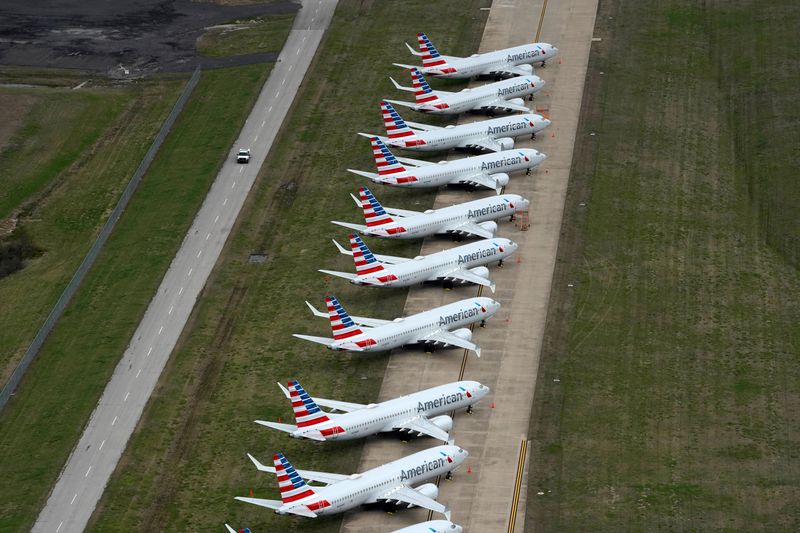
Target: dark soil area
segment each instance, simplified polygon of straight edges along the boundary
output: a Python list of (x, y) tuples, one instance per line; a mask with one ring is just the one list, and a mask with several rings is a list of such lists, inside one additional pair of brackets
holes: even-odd
[(295, 12), (300, 4), (287, 1), (248, 5), (222, 5), (192, 2), (188, 0), (130, 0), (123, 2), (111, 2), (104, 0), (64, 0), (45, 2), (34, 2), (22, 0), (4, 0), (0, 5), (0, 63), (5, 65), (68, 68), (103, 71), (120, 78), (134, 77), (158, 71), (191, 71), (200, 63), (205, 69), (276, 60), (276, 53), (253, 54), (224, 58), (205, 58), (198, 56), (195, 45), (197, 39), (207, 27), (242, 18)]

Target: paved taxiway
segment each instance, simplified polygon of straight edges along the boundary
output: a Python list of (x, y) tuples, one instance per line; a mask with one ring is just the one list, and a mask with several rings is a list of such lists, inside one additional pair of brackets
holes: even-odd
[[(83, 531), (132, 433), (191, 312), (197, 298), (214, 266), (302, 80), (333, 15), (338, 0), (304, 0), (285, 45), (226, 162), (222, 167), (181, 246), (114, 373), (34, 526), (33, 531), (64, 533)], [(250, 165), (236, 165), (232, 153), (239, 147), (251, 147), (252, 157)]]
[[(451, 436), (471, 454), (452, 481), (441, 479), (439, 500), (450, 507), (453, 521), (471, 532), (523, 531), (527, 475), (527, 437), (554, 266), (598, 0), (565, 0), (549, 3), (545, 0), (494, 0), (480, 48), (483, 52), (515, 45), (535, 39), (551, 43), (560, 49), (559, 57), (536, 71), (548, 84), (532, 105), (548, 112), (553, 123), (535, 140), (517, 138), (516, 147), (531, 147), (546, 153), (548, 158), (532, 176), (513, 175), (505, 192), (520, 194), (532, 200), (529, 229), (522, 232), (518, 224), (502, 221), (497, 235), (513, 239), (521, 246), (502, 269), (489, 268), (498, 288), (494, 296), (504, 307), (482, 328), (475, 328), (474, 338), (483, 348), (482, 359), (470, 354), (465, 361), (463, 350), (442, 350), (428, 356), (416, 350), (397, 351), (391, 355), (379, 400), (384, 400), (416, 390), (463, 378), (478, 380), (492, 388), (492, 394), (476, 407), (473, 415), (457, 413)], [(428, 511), (416, 509), (396, 513), (368, 512), (349, 513), (342, 525), (342, 533), (389, 531), (427, 519)], [(371, 439), (364, 452), (359, 472), (437, 443), (431, 439), (419, 439), (404, 445), (393, 439)], [(445, 291), (434, 286), (411, 289), (404, 314), (409, 314), (477, 294), (474, 286)], [(436, 200), (437, 207), (491, 194), (487, 192), (468, 193), (454, 189), (441, 191)], [(453, 246), (445, 239), (428, 239), (423, 246), (423, 254)], [(381, 253), (380, 241), (371, 241), (375, 253)], [(406, 111), (403, 116), (413, 121), (412, 112)]]

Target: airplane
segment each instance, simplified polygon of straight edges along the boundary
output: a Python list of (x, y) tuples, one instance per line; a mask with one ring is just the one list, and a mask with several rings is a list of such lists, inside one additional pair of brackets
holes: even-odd
[(366, 225), (362, 225), (338, 221), (331, 221), (332, 223), (358, 232), (364, 235), (405, 240), (422, 238), (437, 234), (449, 234), (459, 237), (468, 235), (484, 238), (492, 238), (498, 229), (495, 220), (507, 216), (513, 218), (516, 212), (529, 210), (530, 202), (517, 194), (504, 194), (422, 212), (383, 207), (367, 187), (359, 187), (360, 201), (350, 194), (354, 201), (362, 208)]
[(250, 529), (249, 528), (245, 528), (237, 531), (233, 529), (230, 525), (226, 524), (225, 525), (226, 528), (229, 533), (252, 533)]
[(397, 318), (393, 321), (355, 316), (350, 316), (335, 297), (331, 296), (325, 299), (328, 313), (323, 313), (306, 301), (306, 304), (315, 316), (329, 319), (333, 335), (333, 339), (294, 333), (294, 337), (324, 345), (333, 351), (374, 352), (385, 351), (411, 344), (424, 344), (429, 351), (437, 345), (460, 347), (474, 352), (480, 357), (481, 348), (471, 341), (473, 332), (467, 326), (480, 321), (483, 326), (485, 321), (495, 314), (500, 307), (500, 303), (488, 297), (478, 297), (465, 299), (403, 318)]
[(462, 533), (462, 527), (448, 520), (432, 520), (416, 524), (396, 530), (392, 533)]
[[(424, 74), (447, 78), (469, 78), (475, 76), (487, 76), (502, 77), (525, 76), (533, 73), (533, 63), (541, 63), (543, 67), (548, 59), (552, 59), (558, 53), (558, 49), (549, 43), (533, 43), (465, 57), (445, 56), (440, 54), (429, 38), (421, 32), (417, 34), (420, 51), (415, 51), (407, 42), (406, 45), (413, 55), (422, 58), (423, 65), (421, 70)], [(412, 69), (413, 65), (394, 63), (394, 65)]]
[(518, 245), (509, 239), (501, 238), (485, 239), (428, 255), (410, 259), (399, 257), (373, 254), (368, 247), (357, 234), (349, 234), (351, 248), (350, 252), (333, 240), (341, 254), (353, 256), (356, 274), (320, 269), (320, 272), (349, 280), (352, 284), (373, 287), (404, 287), (426, 282), (443, 281), (446, 288), (451, 288), (456, 283), (471, 283), (490, 288), (493, 293), (496, 285), (488, 278), (489, 272), (485, 265), (495, 261), (502, 265), (503, 260), (516, 251)]
[(546, 155), (533, 149), (526, 148), (510, 151), (496, 152), (437, 163), (395, 156), (379, 138), (374, 137), (370, 140), (378, 173), (374, 173), (351, 169), (346, 169), (351, 173), (367, 178), (377, 183), (395, 187), (412, 188), (427, 188), (448, 185), (464, 185), (471, 187), (480, 186), (495, 190), (499, 194), (509, 181), (509, 172), (526, 169), (526, 175), (546, 159)]
[(456, 148), (497, 152), (514, 149), (514, 137), (529, 135), (534, 138), (537, 133), (550, 125), (551, 121), (537, 114), (513, 115), (470, 123), (442, 127), (413, 122), (404, 120), (388, 101), (382, 99), (381, 108), (387, 136), (364, 133), (358, 134), (371, 139), (376, 137), (389, 146), (416, 151), (441, 151)]
[[(475, 381), (462, 381), (449, 383), (376, 404), (372, 403), (367, 405), (311, 397), (297, 380), (289, 380), (288, 388), (278, 383), (286, 398), (291, 400), (296, 425), (257, 420), (258, 424), (285, 432), (296, 438), (305, 438), (317, 441), (352, 440), (384, 432), (397, 432), (428, 436), (447, 442), (454, 420), (446, 414), (465, 407), (468, 413), (472, 411), (472, 406), (489, 393), (489, 388)], [(336, 410), (343, 413), (324, 412), (320, 406)]]
[(392, 104), (405, 106), (419, 112), (434, 114), (457, 114), (472, 111), (487, 111), (491, 114), (498, 111), (531, 113), (531, 109), (525, 106), (522, 97), (529, 96), (533, 100), (533, 95), (545, 86), (544, 80), (534, 75), (504, 80), (474, 88), (466, 88), (457, 93), (432, 89), (417, 67), (411, 69), (412, 87), (403, 87), (390, 77), (391, 81), (397, 89), (415, 93), (415, 102), (388, 100)]
[[(449, 521), (451, 512), (446, 506), (436, 501), (438, 488), (434, 483), (417, 484), (444, 474), (449, 479), (453, 473), (468, 457), (468, 451), (454, 445), (440, 445), (413, 454), (361, 473), (346, 475), (295, 469), (281, 453), (273, 456), (274, 467), (267, 467), (250, 454), (247, 455), (259, 471), (276, 474), (282, 500), (274, 500), (246, 497), (234, 497), (237, 500), (272, 509), (278, 514), (284, 515), (289, 514), (313, 518), (324, 515), (337, 514), (364, 505), (379, 503), (394, 503), (408, 507), (417, 506), (443, 514)], [(326, 486), (312, 486), (307, 484), (306, 480), (321, 483)]]

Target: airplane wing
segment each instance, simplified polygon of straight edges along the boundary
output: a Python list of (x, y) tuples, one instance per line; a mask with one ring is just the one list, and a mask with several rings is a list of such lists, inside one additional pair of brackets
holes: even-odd
[(489, 279), (474, 273), (470, 270), (461, 268), (458, 268), (442, 274), (438, 274), (436, 278), (443, 279), (451, 279), (488, 287), (494, 292), (496, 285)]
[(500, 194), (502, 187), (498, 185), (498, 182), (490, 177), (490, 176), (483, 172), (478, 172), (468, 176), (464, 178), (459, 179), (460, 182), (465, 182), (473, 184), (482, 186), (487, 188), (496, 190), (497, 194)]
[(463, 148), (471, 148), (476, 146), (488, 151), (499, 152), (503, 150), (502, 146), (495, 140), (487, 137), (480, 139), (470, 138), (466, 139), (459, 144), (458, 147)]
[[(362, 317), (351, 315), (349, 316), (358, 325), (369, 327), (376, 327), (393, 322), (390, 320), (379, 319), (367, 317)], [(305, 303), (316, 317), (329, 319), (329, 315), (320, 311), (307, 301)], [(304, 338), (308, 336), (303, 336)]]
[(408, 431), (410, 433), (417, 433), (426, 435), (445, 442), (449, 441), (449, 434), (429, 421), (427, 417), (420, 415), (421, 416), (416, 416), (398, 424), (392, 424), (391, 429)]
[(503, 99), (497, 98), (495, 100), (481, 104), (481, 108), (489, 108), (497, 110), (510, 111), (508, 112), (519, 111), (525, 113), (531, 113), (531, 109), (523, 105), (514, 104), (508, 101)]
[[(296, 472), (303, 478), (307, 480), (325, 484), (326, 485), (331, 485), (348, 478), (350, 476), (339, 474), (313, 471), (296, 469)], [(266, 466), (259, 462), (255, 457), (248, 453), (247, 455), (259, 471), (271, 473), (275, 474), (275, 467)]]
[(534, 74), (534, 70), (528, 71), (513, 65), (508, 64), (504, 66), (491, 69), (491, 74), (494, 75), (519, 76), (528, 76)]
[[(372, 255), (379, 261), (383, 263), (390, 264), (397, 264), (405, 262), (409, 260), (408, 258), (393, 256), (377, 254)], [(331, 239), (341, 254), (352, 256), (353, 252), (342, 247), (335, 239)]]
[[(313, 397), (312, 398), (318, 405), (334, 409), (345, 412), (348, 412), (362, 409), (367, 406), (362, 404), (338, 401), (321, 398)], [(287, 399), (291, 399), (291, 395), (284, 385), (279, 382), (277, 383)]]
[(380, 498), (381, 500), (402, 502), (431, 510), (435, 512), (442, 513), (449, 521), (450, 517), (450, 510), (444, 505), (431, 498), (424, 495), (418, 491), (405, 485), (401, 485), (392, 489)]
[(449, 345), (463, 348), (475, 352), (478, 357), (480, 357), (481, 350), (480, 346), (472, 342), (457, 336), (447, 330), (439, 329), (434, 332), (416, 339), (418, 343), (431, 342), (433, 341)]
[(415, 159), (397, 156), (394, 157), (403, 164), (419, 167), (424, 166), (436, 165), (436, 163), (429, 161)]
[(477, 236), (483, 238), (491, 238), (495, 236), (490, 232), (474, 222), (465, 222), (457, 225), (444, 228), (448, 231)]

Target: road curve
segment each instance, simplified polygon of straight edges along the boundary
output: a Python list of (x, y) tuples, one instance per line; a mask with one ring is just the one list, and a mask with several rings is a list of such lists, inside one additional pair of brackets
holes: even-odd
[(249, 165), (237, 165), (230, 156), (216, 178), (121, 360), (117, 366), (77, 445), (72, 452), (33, 528), (34, 532), (63, 533), (80, 532), (85, 528), (163, 370), (192, 310), (197, 298), (217, 260), (259, 171), (331, 20), (338, 0), (304, 0), (285, 45), (231, 152), (239, 146), (252, 148), (252, 158)]

